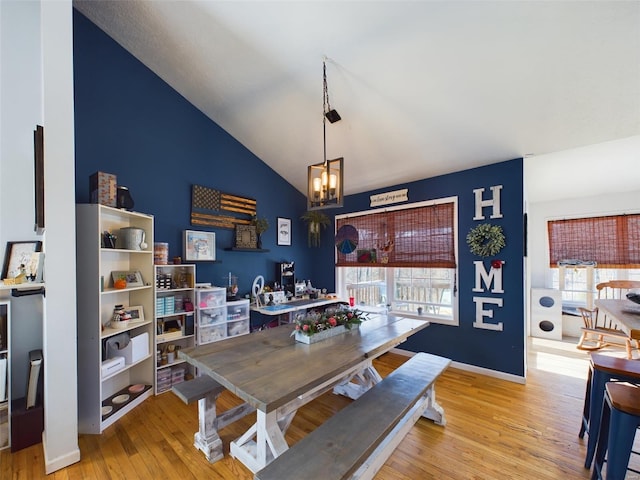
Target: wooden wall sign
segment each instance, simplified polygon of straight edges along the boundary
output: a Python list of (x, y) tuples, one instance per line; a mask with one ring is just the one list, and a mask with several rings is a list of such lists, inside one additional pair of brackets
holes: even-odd
[(227, 194), (214, 189), (198, 185), (192, 185), (191, 225), (235, 229), (235, 225), (249, 225), (251, 221), (252, 217), (256, 215), (257, 202), (253, 199)]

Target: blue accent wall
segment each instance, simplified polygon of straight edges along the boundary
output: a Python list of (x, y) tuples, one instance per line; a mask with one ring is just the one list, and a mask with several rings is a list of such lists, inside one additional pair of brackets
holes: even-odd
[[(75, 99), (76, 203), (89, 203), (89, 176), (98, 170), (117, 175), (117, 183), (129, 188), (135, 203), (134, 210), (155, 215), (155, 242), (169, 242), (169, 258), (182, 255), (183, 233), (186, 229), (216, 232), (217, 256), (221, 263), (197, 262), (197, 281), (222, 285), (223, 277), (230, 272), (238, 276), (240, 294), (248, 293), (255, 277), (260, 274), (268, 281), (274, 279), (276, 262), (295, 260), (297, 278), (313, 278), (312, 257), (307, 246), (305, 224), (298, 219), (306, 210), (306, 197), (195, 107), (80, 13), (74, 10), (74, 77)], [(263, 248), (271, 251), (266, 253), (224, 251), (234, 245), (234, 232), (230, 229), (191, 226), (190, 221), (191, 188), (195, 183), (231, 194), (256, 199), (258, 215), (269, 219), (270, 227), (263, 235)], [(292, 218), (292, 246), (276, 246), (276, 217)]]
[[(500, 371), (519, 376), (524, 376), (525, 335), (524, 296), (524, 267), (523, 254), (524, 244), (523, 221), (523, 159), (515, 159), (478, 168), (389, 187), (346, 197), (345, 206), (338, 214), (370, 210), (370, 195), (407, 188), (410, 203), (454, 196), (458, 196), (458, 267), (459, 327), (453, 327), (434, 324), (409, 338), (401, 348), (416, 352), (424, 351), (448, 357), (455, 361)], [(466, 234), (480, 223), (500, 224), (506, 237), (506, 247), (495, 257), (483, 259), (471, 253), (466, 242)], [(483, 260), (487, 273), (492, 259), (503, 259), (503, 294), (495, 294), (490, 291), (480, 293), (472, 291), (475, 285), (475, 270), (474, 261)], [(475, 189), (484, 188), (483, 199), (492, 199), (491, 186), (502, 185), (501, 198), (501, 219), (491, 219), (492, 209), (484, 207), (485, 220), (473, 220), (475, 212)], [(503, 298), (503, 306), (485, 305), (484, 309), (493, 310), (493, 319), (484, 318), (487, 323), (503, 322), (503, 331), (497, 331), (477, 328), (473, 326), (476, 316), (476, 304), (472, 301), (474, 297)]]
[[(321, 233), (321, 248), (307, 248), (306, 225), (298, 219), (306, 209), (306, 198), (257, 157), (208, 118), (81, 14), (74, 10), (74, 68), (76, 141), (76, 202), (89, 203), (89, 176), (97, 170), (116, 174), (118, 183), (129, 187), (135, 202), (135, 210), (155, 215), (155, 241), (170, 243), (170, 257), (182, 254), (182, 236), (185, 229), (216, 231), (217, 256), (221, 263), (197, 263), (197, 281), (221, 285), (229, 271), (238, 276), (240, 293), (247, 293), (256, 275), (263, 275), (267, 281), (273, 280), (276, 261), (295, 261), (297, 279), (312, 279), (314, 286), (335, 291), (334, 251), (334, 230), (330, 227)], [(454, 196), (458, 196), (459, 244), (459, 327), (433, 325), (410, 338), (401, 348), (438, 354), (463, 363), (523, 376), (525, 355), (523, 233), (523, 164), (522, 158), (346, 197), (344, 208), (324, 211), (330, 216), (370, 209), (368, 196), (408, 187), (409, 203)], [(271, 225), (263, 239), (263, 248), (270, 249), (269, 253), (245, 253), (224, 251), (234, 243), (232, 230), (190, 226), (191, 184), (199, 184), (228, 193), (257, 199), (259, 217), (267, 217)], [(504, 294), (474, 293), (475, 271), (473, 262), (480, 259), (469, 252), (465, 239), (470, 228), (484, 222), (501, 225), (505, 233), (507, 246), (497, 257), (506, 262), (503, 268)], [(489, 219), (490, 209), (485, 209), (486, 219), (482, 222), (473, 220), (475, 205), (474, 189), (485, 188), (485, 198), (489, 198), (493, 185), (502, 185), (502, 219)], [(485, 306), (494, 311), (494, 318), (484, 321), (504, 323), (502, 332), (472, 327), (476, 314), (474, 296), (503, 298), (503, 307)], [(292, 218), (292, 246), (276, 246), (276, 217)], [(484, 260), (488, 272), (490, 259)]]

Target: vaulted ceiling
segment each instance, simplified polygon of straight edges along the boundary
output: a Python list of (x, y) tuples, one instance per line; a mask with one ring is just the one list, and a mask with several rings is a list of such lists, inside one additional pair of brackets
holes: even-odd
[(520, 1), (206, 1), (74, 0), (73, 5), (189, 101), (301, 191), (305, 193), (306, 165), (322, 161), (322, 61), (326, 55), (330, 103), (343, 116), (341, 121), (327, 126), (327, 157), (345, 157), (346, 195), (524, 156), (542, 155), (640, 134), (640, 1)]

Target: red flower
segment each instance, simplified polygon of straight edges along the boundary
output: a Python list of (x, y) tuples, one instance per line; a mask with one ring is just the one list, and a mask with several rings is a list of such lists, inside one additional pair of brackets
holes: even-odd
[(304, 326), (302, 327), (304, 331), (308, 331), (309, 327), (309, 325), (305, 324), (306, 325), (302, 325)]
[(347, 318), (351, 319), (352, 317), (353, 319), (353, 314), (352, 312), (348, 312), (347, 314)]
[(330, 327), (335, 327), (337, 325), (337, 321), (334, 317), (330, 317), (329, 319), (328, 317), (328, 323), (332, 326)]

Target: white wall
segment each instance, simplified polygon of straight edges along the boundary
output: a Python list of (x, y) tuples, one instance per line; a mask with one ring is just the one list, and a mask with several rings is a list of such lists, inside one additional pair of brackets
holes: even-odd
[[(528, 218), (528, 247), (527, 268), (529, 288), (551, 287), (547, 232), (547, 220), (631, 213), (640, 213), (640, 135), (624, 139), (557, 153), (525, 159), (525, 177)], [(563, 326), (564, 335), (579, 336), (581, 319), (564, 316)]]
[(34, 215), (33, 166), (33, 131), (37, 124), (44, 125), (45, 189), (45, 264), (46, 298), (32, 297), (13, 299), (12, 310), (12, 353), (16, 354), (14, 384), (17, 395), (24, 394), (26, 382), (26, 363), (22, 363), (23, 354), (34, 348), (43, 348), (45, 389), (44, 387), (45, 427), (43, 442), (46, 474), (80, 460), (77, 438), (76, 333), (75, 284), (75, 209), (72, 40), (72, 5), (70, 0), (46, 1), (24, 1), (2, 0), (0, 4), (0, 46), (1, 50), (0, 95), (0, 247), (3, 251), (7, 240), (22, 240), (37, 239), (33, 231)]
[[(0, 43), (1, 50), (0, 95), (0, 136), (0, 258), (4, 259), (6, 241), (43, 240), (34, 233), (34, 204), (33, 131), (37, 124), (42, 124), (41, 69), (40, 54), (40, 8), (37, 2), (2, 1), (0, 5), (1, 14)], [(28, 361), (28, 351), (42, 347), (42, 299), (38, 296), (12, 299), (12, 312), (15, 319), (12, 326), (12, 398), (20, 398), (25, 396)], [(37, 52), (26, 56), (25, 52)]]

